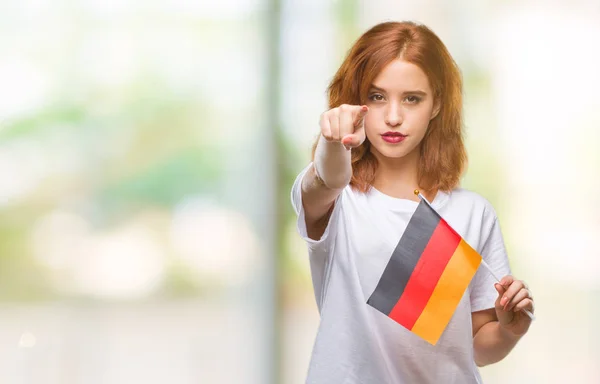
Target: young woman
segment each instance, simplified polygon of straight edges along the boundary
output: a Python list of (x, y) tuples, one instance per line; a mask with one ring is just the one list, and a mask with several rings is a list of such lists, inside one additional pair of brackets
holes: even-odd
[[(320, 118), (320, 134), (313, 151), (313, 160), (298, 176), (292, 190), (292, 202), (298, 216), (298, 231), (308, 244), (314, 290), (321, 318), (307, 378), (307, 383), (462, 383), (481, 383), (478, 367), (497, 362), (505, 357), (529, 328), (531, 320), (522, 310), (533, 310), (533, 299), (525, 283), (511, 276), (501, 230), (493, 207), (481, 196), (458, 186), (466, 161), (462, 132), (462, 80), (456, 64), (440, 39), (427, 27), (409, 22), (386, 22), (371, 28), (356, 41), (329, 86), (329, 109)], [(390, 258), (419, 202), (414, 189), (419, 189), (437, 211), (483, 258), (501, 279), (500, 285), (483, 266), (478, 269), (439, 340), (432, 345), (367, 304)]]

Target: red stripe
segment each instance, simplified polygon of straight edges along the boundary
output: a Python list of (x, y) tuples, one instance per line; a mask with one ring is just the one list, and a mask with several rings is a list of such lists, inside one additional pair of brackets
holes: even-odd
[(423, 310), (426, 306), (445, 268), (460, 242), (461, 238), (456, 232), (452, 230), (444, 220), (440, 220), (421, 256), (414, 269), (403, 293), (388, 316), (393, 319), (405, 327), (410, 330), (414, 325)]

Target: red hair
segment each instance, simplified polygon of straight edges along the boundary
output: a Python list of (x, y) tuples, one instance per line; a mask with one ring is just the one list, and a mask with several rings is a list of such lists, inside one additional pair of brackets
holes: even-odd
[[(467, 158), (463, 140), (462, 125), (462, 80), (459, 68), (443, 43), (428, 27), (411, 22), (384, 22), (373, 27), (362, 35), (353, 45), (328, 87), (329, 108), (334, 108), (344, 104), (359, 105), (366, 104), (369, 89), (377, 76), (383, 68), (395, 59), (401, 59), (416, 65), (426, 74), (434, 94), (434, 99), (441, 106), (437, 116), (431, 120), (422, 142), (418, 169), (419, 187), (427, 192), (452, 190), (458, 185), (466, 164)], [(369, 149), (370, 144), (367, 138), (362, 145), (352, 150), (352, 177), (350, 186), (366, 193), (373, 183), (378, 162)], [(318, 139), (313, 146), (313, 160), (316, 146)]]

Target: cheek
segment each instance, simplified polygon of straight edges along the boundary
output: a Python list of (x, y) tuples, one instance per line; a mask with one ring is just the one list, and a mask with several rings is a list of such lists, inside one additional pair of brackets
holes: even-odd
[(380, 117), (377, 116), (377, 111), (370, 110), (364, 120), (365, 126), (365, 131), (367, 134), (372, 131), (376, 130), (378, 125), (378, 121), (380, 121)]
[(365, 123), (367, 124), (371, 124), (371, 125), (379, 119), (380, 119), (380, 115), (382, 114), (380, 110), (375, 108), (371, 108), (367, 114), (365, 118)]
[(407, 115), (411, 122), (413, 126), (418, 127), (427, 127), (430, 121), (432, 110), (428, 105), (423, 107), (415, 110), (411, 113)]
[(421, 111), (422, 116), (424, 120), (429, 121), (433, 112), (433, 107), (434, 109), (433, 102), (429, 101), (424, 105), (422, 106)]

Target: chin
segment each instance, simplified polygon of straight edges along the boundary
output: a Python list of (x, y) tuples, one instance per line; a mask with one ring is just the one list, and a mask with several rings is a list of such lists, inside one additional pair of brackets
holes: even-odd
[(411, 153), (413, 148), (407, 148), (400, 145), (396, 146), (392, 145), (388, 145), (386, 142), (382, 145), (371, 145), (371, 150), (375, 150), (378, 154), (384, 157), (394, 159), (399, 159), (404, 157), (408, 154)]
[(380, 152), (382, 155), (388, 158), (395, 159), (400, 159), (406, 157), (407, 154), (403, 151), (383, 151), (385, 152)]

